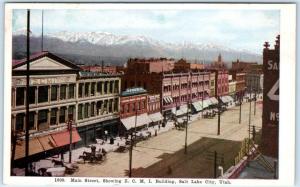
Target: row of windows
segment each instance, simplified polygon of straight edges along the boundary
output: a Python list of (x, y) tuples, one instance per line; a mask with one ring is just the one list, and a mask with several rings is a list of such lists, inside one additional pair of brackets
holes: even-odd
[[(64, 84), (64, 85), (57, 86), (59, 85), (45, 86), (37, 86), (39, 87), (33, 86), (29, 87), (29, 92), (28, 90), (29, 98), (29, 104), (42, 103), (50, 101), (48, 100), (53, 101), (62, 100), (75, 98), (75, 84), (70, 84), (68, 85)], [(25, 104), (25, 99), (26, 95), (25, 94), (26, 88), (24, 87), (17, 87), (16, 90), (16, 106), (21, 106)], [(50, 90), (50, 96), (49, 93), (49, 88)], [(68, 91), (67, 93), (67, 89), (68, 87)], [(36, 96), (36, 92), (37, 90), (37, 94)]]
[(160, 109), (160, 103), (152, 103), (148, 105), (149, 112), (154, 111), (156, 111)]
[(94, 96), (97, 94), (95, 93), (103, 94), (114, 93), (118, 93), (119, 91), (119, 81), (117, 80), (115, 81), (110, 81), (98, 82), (94, 82), (88, 83), (90, 82), (84, 83), (79, 83), (78, 98)]
[[(34, 112), (29, 112), (29, 128), (32, 130), (38, 129), (39, 130), (46, 129), (50, 125), (50, 126), (57, 125), (62, 123), (66, 123), (67, 120), (70, 119), (74, 120), (74, 114), (75, 106), (69, 106), (69, 108), (65, 107), (61, 107), (60, 109), (56, 108), (52, 108), (50, 111), (50, 123), (49, 125), (48, 122), (48, 109), (44, 110), (39, 110), (36, 114), (35, 110)], [(25, 113), (20, 113), (16, 115), (15, 128), (16, 131), (21, 131), (25, 129)], [(35, 125), (35, 123), (35, 115), (37, 115), (37, 120)], [(67, 113), (68, 116), (66, 116), (66, 111)]]
[(102, 115), (118, 111), (118, 98), (114, 99), (113, 101), (113, 99), (95, 102), (90, 103), (80, 104), (78, 106), (78, 120), (82, 120), (83, 119), (100, 115)]
[(141, 100), (143, 101), (138, 101), (134, 103), (130, 103), (122, 104), (121, 107), (121, 114), (127, 114), (132, 112), (136, 112), (136, 108), (138, 112), (139, 111), (142, 110), (146, 108), (146, 100)]

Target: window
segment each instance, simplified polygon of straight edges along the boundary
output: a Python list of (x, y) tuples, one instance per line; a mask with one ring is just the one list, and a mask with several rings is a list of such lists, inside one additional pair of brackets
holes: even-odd
[(75, 96), (75, 84), (69, 84), (68, 97), (70, 99), (74, 98)]
[(91, 103), (91, 116), (95, 116), (95, 115), (94, 112), (95, 114), (94, 106), (95, 108), (95, 103)]
[[(36, 99), (35, 91), (36, 87), (29, 87), (29, 104), (35, 104), (35, 97)], [(47, 102), (48, 100), (48, 91), (47, 93)]]
[(74, 120), (74, 112), (75, 106), (69, 106), (68, 111), (68, 120)]
[(102, 82), (97, 82), (97, 91), (98, 93), (102, 93)]
[(51, 88), (51, 101), (56, 101), (57, 99), (57, 94), (58, 86), (56, 85), (52, 85)]
[(38, 103), (48, 102), (48, 86), (39, 86), (38, 89)]
[(66, 108), (65, 107), (61, 107), (60, 110), (59, 119), (59, 123), (65, 123), (66, 122), (65, 117)]
[(119, 92), (119, 81), (117, 79), (115, 82), (115, 91), (114, 89), (115, 93), (117, 93)]
[(109, 88), (109, 93), (113, 93), (113, 81), (110, 81), (110, 88), (109, 86), (110, 90)]
[(38, 112), (38, 129), (45, 129), (47, 126), (47, 114), (48, 110), (41, 110), (39, 111)]
[(84, 108), (84, 118), (88, 118), (89, 117), (88, 114), (88, 110), (89, 104), (87, 103), (85, 103)]
[(84, 119), (83, 118), (83, 108), (82, 104), (79, 104), (78, 107), (78, 120)]
[(119, 102), (118, 98), (116, 98), (114, 104), (114, 112), (117, 112), (119, 110), (118, 107), (119, 105), (118, 100)]
[(79, 83), (78, 97), (80, 98), (83, 97), (83, 93), (84, 85), (83, 83)]
[(107, 94), (108, 90), (108, 83), (109, 82), (105, 81), (104, 86), (104, 94)]
[(92, 83), (91, 84), (91, 96), (95, 96), (95, 87), (96, 83), (94, 82)]
[(60, 88), (60, 100), (62, 100), (66, 99), (66, 85), (61, 85)]
[(18, 87), (16, 90), (16, 105), (18, 106), (26, 104), (24, 103), (25, 101), (25, 93), (24, 95), (25, 88), (23, 87)]
[(50, 126), (51, 125), (56, 125), (57, 115), (57, 110), (59, 109), (56, 108), (55, 108), (51, 109)]
[(112, 111), (112, 101), (114, 100), (109, 100), (109, 105), (108, 112), (111, 113)]
[(29, 128), (30, 130), (34, 129), (34, 118), (35, 112), (29, 112)]
[(85, 88), (84, 89), (85, 93), (85, 97), (88, 97), (89, 95), (89, 86), (90, 84), (89, 83), (85, 83)]
[(24, 125), (24, 119), (25, 115), (23, 112), (22, 114), (18, 114), (16, 115), (16, 119), (15, 130), (18, 131), (23, 131)]
[(130, 109), (129, 104), (126, 104), (126, 113), (129, 113)]
[(135, 111), (135, 103), (130, 104), (132, 105), (132, 111)]

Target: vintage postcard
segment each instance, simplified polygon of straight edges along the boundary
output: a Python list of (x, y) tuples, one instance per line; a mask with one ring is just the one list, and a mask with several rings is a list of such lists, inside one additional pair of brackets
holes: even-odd
[(5, 7), (5, 48), (4, 155), (4, 184), (119, 185), (162, 185), (169, 184), (198, 186), (203, 185), (293, 185), (295, 169), (295, 79), (296, 4), (260, 4), (146, 3), (7, 3)]

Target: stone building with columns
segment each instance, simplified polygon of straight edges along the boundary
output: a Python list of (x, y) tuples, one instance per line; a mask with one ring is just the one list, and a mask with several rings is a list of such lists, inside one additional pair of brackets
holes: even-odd
[[(118, 120), (120, 84), (120, 76), (116, 75), (87, 72), (82, 72), (80, 68), (72, 63), (49, 52), (41, 52), (30, 56), (30, 80), (29, 97), (30, 111), (29, 116), (30, 138), (29, 147), (30, 145), (29, 156), (41, 154), (56, 148), (62, 148), (69, 145), (69, 135), (66, 123), (72, 119), (73, 129), (72, 133), (73, 139), (72, 143), (76, 143), (76, 145), (86, 145), (95, 140), (95, 138), (100, 138), (106, 129), (112, 135), (117, 133), (113, 126), (118, 124)], [(14, 154), (15, 160), (24, 157), (24, 152), (25, 116), (26, 112), (25, 108), (26, 100), (26, 59), (12, 61), (11, 120), (11, 126), (12, 132), (18, 136), (18, 142)]]

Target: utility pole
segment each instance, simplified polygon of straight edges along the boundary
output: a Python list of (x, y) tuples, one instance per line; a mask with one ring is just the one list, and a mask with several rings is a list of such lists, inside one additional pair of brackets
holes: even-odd
[(217, 135), (220, 135), (220, 111), (221, 107), (220, 98), (218, 95), (218, 128)]
[(255, 93), (254, 104), (254, 115), (256, 115), (256, 105), (257, 97), (257, 93), (255, 89)]
[(72, 129), (73, 131), (72, 126), (72, 122), (73, 124), (72, 120), (69, 120), (68, 122), (69, 134), (70, 138), (69, 151), (69, 163), (72, 163)]
[(241, 115), (242, 101), (242, 96), (243, 95), (239, 94), (239, 124), (241, 124)]
[(41, 43), (41, 52), (43, 52), (43, 43), (44, 29), (44, 13), (42, 9), (42, 30)]
[[(185, 136), (185, 147), (184, 154), (187, 154), (187, 144), (188, 128), (189, 112), (190, 107), (191, 103), (191, 84), (192, 80), (191, 79), (193, 78), (190, 78), (189, 83), (190, 94), (189, 95), (189, 99), (187, 103), (187, 113), (186, 117), (187, 116), (185, 128), (185, 133), (186, 131)], [(191, 77), (191, 72), (189, 72), (189, 76)]]
[(252, 97), (251, 99), (252, 93), (252, 86), (250, 89), (250, 101), (249, 105), (250, 103), (249, 114), (249, 123), (248, 127), (249, 135), (249, 139), (250, 141), (251, 133), (250, 135), (250, 130), (251, 126), (250, 128), (251, 122), (251, 105)]
[(26, 74), (26, 118), (25, 138), (25, 161), (26, 159), (25, 168), (25, 176), (29, 176), (29, 137), (29, 89), (30, 71), (29, 63), (30, 57), (30, 11), (31, 10), (27, 9), (27, 47), (26, 51), (27, 55), (27, 60), (26, 65), (27, 63)]

